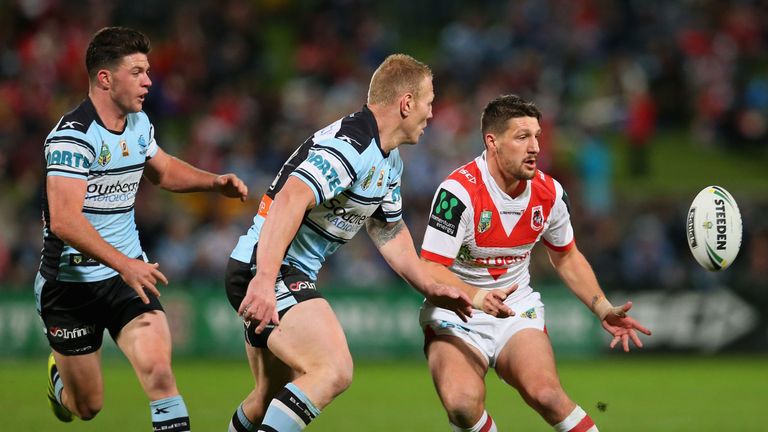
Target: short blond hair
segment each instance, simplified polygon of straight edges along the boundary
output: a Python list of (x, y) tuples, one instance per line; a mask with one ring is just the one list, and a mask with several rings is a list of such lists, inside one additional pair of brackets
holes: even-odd
[(401, 95), (409, 92), (417, 96), (423, 79), (432, 76), (432, 71), (427, 65), (406, 54), (394, 54), (387, 57), (372, 75), (368, 93), (368, 105), (387, 105), (393, 103)]

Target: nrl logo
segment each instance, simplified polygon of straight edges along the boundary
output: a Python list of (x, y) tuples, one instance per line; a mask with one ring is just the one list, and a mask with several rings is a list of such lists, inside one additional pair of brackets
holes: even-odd
[(492, 215), (491, 211), (485, 210), (481, 212), (480, 217), (478, 224), (477, 229), (479, 233), (484, 233), (489, 229), (491, 225)]
[(105, 143), (102, 140), (102, 145), (100, 151), (100, 153), (98, 159), (98, 163), (103, 166), (106, 166), (111, 160), (111, 153)]
[(362, 189), (365, 190), (369, 187), (372, 181), (372, 178), (375, 172), (376, 168), (374, 165), (367, 173), (362, 185)]

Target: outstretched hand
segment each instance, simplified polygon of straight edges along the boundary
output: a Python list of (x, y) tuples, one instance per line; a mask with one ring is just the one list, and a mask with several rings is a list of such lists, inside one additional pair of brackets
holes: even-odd
[(242, 180), (234, 174), (228, 173), (216, 177), (214, 184), (215, 189), (225, 196), (233, 198), (239, 198), (243, 203), (247, 198), (248, 192), (248, 188)]
[(453, 311), (462, 321), (467, 322), (467, 317), (471, 317), (472, 313), (472, 306), (469, 297), (462, 291), (452, 286), (436, 283), (429, 286), (423, 293), (428, 302), (438, 307)]
[(613, 338), (609, 345), (612, 350), (620, 341), (625, 352), (629, 352), (629, 340), (631, 339), (637, 348), (642, 348), (643, 345), (636, 331), (638, 331), (649, 336), (652, 334), (650, 330), (643, 326), (635, 320), (627, 315), (632, 306), (632, 302), (630, 301), (620, 306), (614, 307), (605, 317), (602, 321), (603, 328), (611, 334)]

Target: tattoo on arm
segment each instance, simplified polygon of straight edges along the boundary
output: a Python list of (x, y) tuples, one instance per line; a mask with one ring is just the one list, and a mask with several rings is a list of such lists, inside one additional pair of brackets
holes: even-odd
[(592, 298), (591, 303), (591, 307), (593, 310), (595, 306), (602, 296), (598, 295), (594, 295)]
[(380, 248), (387, 243), (396, 237), (406, 226), (403, 220), (398, 220), (400, 221), (390, 223), (369, 218), (366, 224), (367, 231), (377, 248)]

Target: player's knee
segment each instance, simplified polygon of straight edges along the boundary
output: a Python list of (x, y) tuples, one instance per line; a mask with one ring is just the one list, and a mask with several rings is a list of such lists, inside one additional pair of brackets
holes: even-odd
[(150, 392), (156, 391), (165, 393), (166, 392), (173, 392), (175, 389), (175, 379), (171, 368), (169, 364), (155, 364), (143, 369), (140, 373), (143, 377), (146, 389)]
[(468, 391), (463, 391), (464, 389), (448, 392), (444, 392), (441, 396), (444, 406), (452, 423), (462, 426), (470, 426), (474, 424), (482, 413), (484, 409), (482, 395), (476, 392)]
[(353, 365), (350, 358), (350, 361), (332, 365), (324, 371), (324, 375), (328, 380), (331, 386), (331, 391), (334, 395), (339, 395), (350, 387), (353, 377)]
[(530, 405), (539, 411), (544, 410), (553, 410), (569, 400), (560, 386), (552, 384), (548, 385), (537, 386), (531, 389), (528, 389), (526, 399)]

